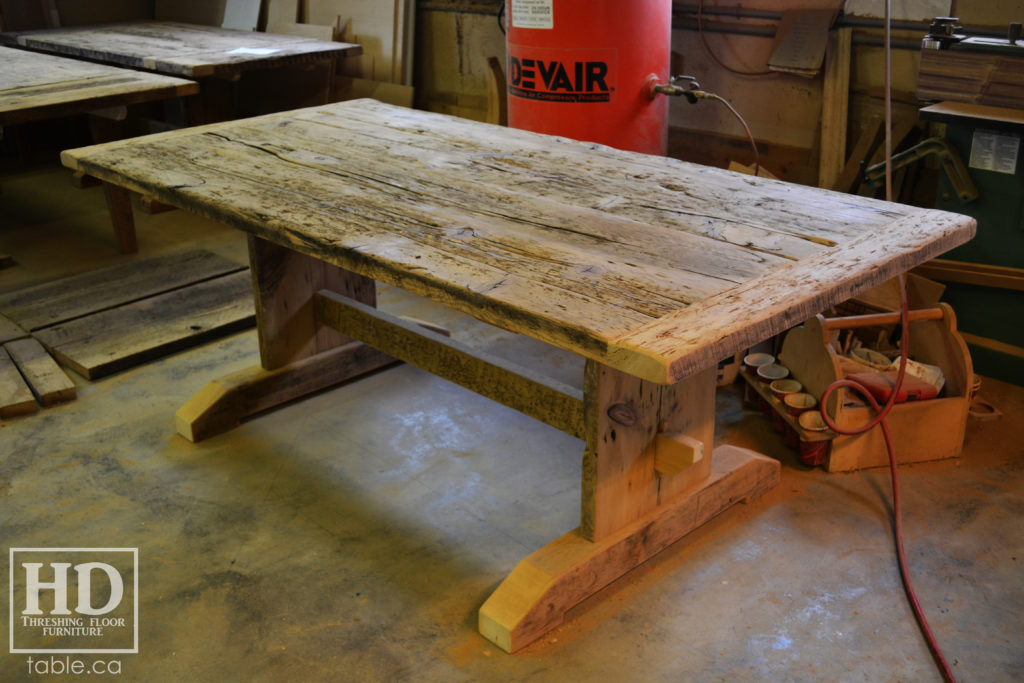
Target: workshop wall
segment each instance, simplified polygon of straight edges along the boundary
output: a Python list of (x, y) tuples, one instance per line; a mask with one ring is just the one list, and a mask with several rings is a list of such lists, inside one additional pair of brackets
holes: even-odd
[[(736, 75), (716, 64), (702, 43), (691, 16), (678, 15), (673, 36), (673, 51), (679, 55), (673, 71), (695, 76), (703, 88), (727, 98), (747, 120), (759, 144), (763, 164), (776, 175), (799, 183), (817, 184), (823, 85), (823, 74), (808, 78), (792, 75), (748, 76)], [(505, 44), (496, 16), (502, 3), (491, 0), (422, 0), (418, 3), (416, 97), (417, 106), (480, 120), (486, 117), (488, 57), (497, 56), (504, 66)], [(709, 100), (692, 105), (679, 98), (670, 107), (670, 155), (711, 165), (726, 166), (731, 159), (750, 164), (752, 157), (743, 129), (727, 109)], [(864, 43), (881, 41), (882, 29), (856, 28), (851, 58), (847, 150), (851, 149), (869, 119), (881, 114), (883, 99), (883, 53), (881, 47)], [(706, 25), (718, 22), (770, 30), (767, 37), (705, 31), (708, 44), (722, 62), (740, 71), (763, 71), (772, 49), (776, 20), (745, 19), (740, 21), (705, 15)], [(893, 38), (904, 46), (892, 51), (893, 96), (896, 118), (915, 117), (918, 104), (915, 94), (919, 44), (924, 31), (893, 31)], [(1010, 17), (1024, 18), (1024, 0), (996, 0), (984, 3), (953, 0), (952, 11), (966, 25), (977, 27), (1002, 27)], [(787, 10), (836, 7), (837, 0), (748, 0), (728, 7), (777, 13)], [(706, 0), (706, 9), (728, 6), (718, 0)], [(696, 0), (675, 5), (696, 7)]]
[[(702, 43), (692, 13), (677, 13), (672, 48), (678, 56), (672, 70), (696, 77), (704, 89), (728, 99), (746, 119), (758, 141), (764, 167), (781, 178), (808, 184), (817, 184), (824, 77), (820, 72), (811, 79), (793, 75), (748, 76), (731, 73), (716, 63)], [(415, 106), (483, 121), (487, 117), (488, 57), (496, 57), (505, 65), (505, 40), (497, 19), (503, 0), (418, 0), (415, 46)], [(670, 155), (715, 166), (725, 166), (732, 160), (748, 163), (753, 159), (742, 128), (724, 106), (705, 100), (693, 105), (678, 97), (670, 104)], [(855, 28), (850, 68), (850, 88), (847, 150), (851, 149), (868, 122), (883, 111), (883, 53), (880, 46), (881, 28)], [(709, 46), (720, 61), (740, 71), (763, 71), (771, 53), (776, 19), (737, 19), (704, 14), (705, 27), (715, 24), (760, 29), (769, 35), (760, 36), (704, 31)], [(203, 5), (193, 0), (56, 0), (63, 24), (70, 25), (151, 17), (163, 5)], [(893, 96), (897, 119), (915, 118), (918, 103), (914, 93), (919, 58), (916, 46), (924, 35), (922, 30), (892, 32), (901, 46), (892, 52)], [(1011, 19), (1024, 18), (1024, 0), (991, 0), (984, 3), (952, 0), (952, 14), (971, 27), (1001, 28)], [(788, 10), (835, 7), (840, 0), (746, 0), (738, 5), (728, 5), (721, 0), (706, 0), (706, 10), (725, 8), (776, 13)], [(696, 8), (697, 0), (676, 1), (676, 7)]]
[(416, 104), (418, 108), (456, 115), (476, 120), (485, 120), (487, 112), (488, 62), (489, 57), (498, 57), (504, 67), (506, 57), (505, 38), (498, 23), (497, 16), (503, 0), (431, 0), (417, 2), (414, 82), (416, 86)]

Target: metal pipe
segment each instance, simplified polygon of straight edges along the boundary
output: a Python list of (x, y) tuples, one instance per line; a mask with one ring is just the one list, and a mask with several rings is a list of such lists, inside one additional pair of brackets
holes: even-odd
[[(739, 8), (710, 8), (706, 7), (702, 10), (704, 15), (728, 16), (740, 19), (766, 19), (779, 21), (782, 17), (782, 13), (757, 10), (750, 10)], [(883, 29), (885, 25), (884, 21), (879, 18), (848, 16), (840, 14), (835, 23), (836, 27), (872, 28)], [(896, 30), (919, 31), (926, 35), (930, 26), (929, 22), (893, 21), (892, 28)], [(963, 27), (961, 32), (967, 35), (972, 35), (990, 37), (1004, 37), (1007, 31), (999, 29)], [(696, 15), (698, 11), (698, 5), (683, 5), (673, 4), (673, 14), (690, 15)], [(708, 25), (705, 21), (705, 30), (708, 30)], [(685, 24), (682, 28), (688, 28)]]
[[(779, 20), (783, 17), (781, 13), (761, 10), (744, 9), (739, 7), (733, 8), (712, 8), (704, 7), (702, 13), (705, 15), (733, 16), (739, 18), (750, 18)], [(698, 14), (698, 6), (685, 6), (673, 4), (673, 13), (694, 14)]]
[(495, 16), (499, 14), (504, 4), (504, 0), (497, 3), (495, 7), (491, 8), (480, 7), (480, 3), (473, 3), (469, 2), (460, 4), (439, 3), (420, 0), (416, 4), (416, 10), (466, 14), (475, 14)]
[[(771, 38), (775, 36), (776, 31), (776, 27), (770, 26), (749, 26), (734, 24), (728, 24), (720, 22), (705, 22), (703, 24), (703, 30), (707, 33), (718, 33), (764, 37)], [(697, 23), (687, 22), (679, 22), (673, 21), (672, 29), (698, 30)]]
[[(776, 29), (767, 27), (739, 26), (727, 25), (715, 22), (710, 24), (705, 22), (703, 29), (707, 33), (713, 33), (750, 36), (768, 38), (774, 37)], [(855, 33), (852, 38), (853, 45), (872, 47), (880, 47), (884, 45), (884, 39), (880, 37), (867, 35), (860, 33)], [(921, 40), (899, 39), (892, 39), (891, 45), (894, 49), (919, 50), (921, 46)], [(697, 31), (696, 23), (679, 23), (673, 22), (672, 28), (677, 29)]]

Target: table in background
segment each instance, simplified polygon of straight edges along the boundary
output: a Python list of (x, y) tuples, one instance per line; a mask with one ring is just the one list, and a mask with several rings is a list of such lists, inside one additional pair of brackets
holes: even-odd
[[(64, 163), (112, 183), (216, 219), (249, 233), (262, 365), (210, 383), (177, 413), (178, 430), (193, 441), (231, 427), (250, 414), (360, 375), (398, 357), (522, 411), (584, 440), (581, 526), (522, 560), (479, 611), (480, 632), (511, 652), (558, 625), (568, 609), (739, 500), (755, 497), (779, 481), (779, 462), (744, 449), (713, 446), (717, 362), (967, 240), (975, 229), (971, 218), (737, 174), (663, 158), (358, 100), (64, 152)], [(582, 392), (375, 309), (375, 279), (407, 289), (488, 322), (585, 357)]]
[(84, 59), (202, 81), (204, 104), (203, 112), (192, 112), (193, 123), (232, 118), (230, 83), (239, 79), (244, 72), (282, 67), (307, 65), (325, 69), (324, 102), (328, 101), (338, 58), (362, 54), (361, 46), (348, 43), (318, 40), (297, 36), (252, 32), (173, 22), (141, 21), (16, 32), (0, 33), (0, 43), (48, 53)]
[[(106, 134), (101, 134), (98, 120), (119, 120), (125, 119), (128, 105), (197, 94), (199, 85), (193, 81), (5, 47), (0, 48), (0, 135), (6, 126), (80, 114), (89, 114), (95, 141), (101, 142)], [(122, 252), (128, 253), (136, 250), (134, 230), (117, 234)]]

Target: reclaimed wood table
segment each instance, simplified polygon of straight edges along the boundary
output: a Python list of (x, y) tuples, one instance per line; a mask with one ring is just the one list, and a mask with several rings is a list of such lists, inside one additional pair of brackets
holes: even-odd
[[(975, 225), (971, 219), (558, 138), (358, 100), (64, 152), (65, 165), (226, 223), (249, 233), (262, 365), (209, 383), (177, 413), (178, 430), (192, 441), (228, 428), (247, 416), (393, 361), (407, 360), (583, 439), (581, 526), (523, 559), (479, 611), (479, 630), (506, 651), (515, 651), (557, 625), (567, 610), (737, 501), (755, 497), (779, 481), (779, 462), (733, 446), (713, 448), (717, 362), (971, 238)], [(376, 279), (401, 287), (493, 324), (577, 353), (586, 359), (580, 392), (374, 308)]]
[(239, 79), (243, 72), (287, 66), (304, 65), (323, 68), (325, 72), (324, 102), (328, 102), (338, 58), (362, 54), (362, 46), (354, 44), (311, 39), (305, 37), (236, 30), (174, 22), (140, 21), (110, 24), (0, 33), (0, 43), (39, 51), (175, 76), (202, 80), (204, 105), (200, 112), (192, 111), (196, 123), (231, 118), (230, 83)]
[[(198, 84), (190, 80), (98, 64), (0, 46), (0, 137), (7, 126), (79, 114), (88, 114), (96, 142), (106, 127), (98, 124), (102, 120), (121, 121), (127, 116), (127, 105), (158, 100), (195, 95), (199, 90)], [(136, 251), (134, 230), (118, 232), (117, 237), (121, 252), (128, 253)]]

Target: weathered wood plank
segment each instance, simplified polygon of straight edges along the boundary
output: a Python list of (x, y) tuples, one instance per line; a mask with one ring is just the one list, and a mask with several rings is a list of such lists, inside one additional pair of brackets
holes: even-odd
[(34, 396), (8, 353), (4, 348), (0, 348), (0, 419), (4, 419), (38, 412), (38, 404)]
[(821, 129), (818, 187), (832, 188), (842, 172), (846, 161), (846, 144), (849, 103), (849, 89), (853, 28), (843, 27), (830, 32), (825, 65), (824, 87), (822, 96)]
[(0, 312), (28, 330), (36, 330), (113, 308), (172, 290), (247, 269), (216, 254), (203, 250), (187, 249), (170, 253), (128, 260), (117, 264), (6, 293), (0, 295)]
[(404, 362), (409, 363), (577, 437), (583, 437), (583, 392), (507, 360), (492, 355), (399, 318), (329, 292), (319, 292), (316, 301), (317, 318), (326, 324)]
[(0, 344), (17, 339), (23, 338), (29, 336), (29, 332), (0, 312)]
[[(970, 219), (603, 147), (364, 101), (352, 101), (154, 136), (144, 140), (67, 151), (65, 165), (213, 218), (290, 249), (427, 296), (490, 322), (534, 337), (653, 382), (670, 383), (784, 327), (834, 303), (969, 238), (974, 228)], [(755, 319), (726, 304), (742, 292), (757, 312)], [(831, 268), (829, 279), (814, 276), (818, 267)], [(707, 359), (690, 348), (708, 347)]]
[[(585, 293), (571, 292), (559, 284), (532, 282), (508, 270), (509, 262), (494, 266), (410, 240), (394, 207), (372, 225), (368, 213), (329, 193), (316, 198), (297, 195), (293, 189), (278, 189), (263, 183), (250, 185), (238, 182), (237, 175), (201, 167), (169, 168), (166, 154), (151, 155), (133, 155), (111, 172), (87, 161), (75, 161), (69, 152), (66, 160), (140, 192), (149, 193), (164, 201), (231, 225), (288, 248), (302, 252), (315, 242), (325, 246), (317, 249), (319, 259), (438, 300), (498, 326), (529, 326), (533, 336), (567, 348), (584, 347), (600, 354), (604, 343), (590, 339), (586, 329), (597, 328), (609, 335), (631, 329), (651, 318), (631, 310), (615, 309)], [(320, 234), (315, 239), (293, 230), (293, 203), (300, 201), (308, 207), (302, 230)], [(210, 199), (231, 197), (231, 208), (226, 212), (224, 202)], [(387, 239), (375, 228), (379, 225), (389, 230)], [(345, 243), (363, 245), (357, 249), (344, 249)], [(343, 185), (339, 185), (337, 194), (346, 197)], [(150, 175), (145, 184), (134, 179)], [(525, 310), (524, 301), (533, 303)]]
[[(297, 188), (317, 181), (335, 184), (340, 179), (353, 188), (348, 196), (373, 201), (375, 194), (390, 202), (421, 203), (424, 196), (444, 197), (433, 210), (435, 221), (443, 221), (453, 210), (476, 217), (474, 232), (487, 228), (487, 242), (512, 241), (508, 248), (518, 253), (535, 244), (549, 246), (548, 232), (558, 229), (560, 238), (577, 251), (597, 252), (592, 257), (603, 262), (616, 255), (621, 259), (642, 258), (663, 270), (650, 280), (693, 277), (698, 296), (705, 287), (715, 292), (735, 281), (758, 274), (780, 260), (817, 253), (825, 247), (806, 240), (785, 237), (786, 248), (778, 253), (768, 253), (771, 238), (758, 233), (763, 251), (753, 251), (725, 239), (715, 252), (700, 251), (705, 237), (658, 223), (650, 224), (580, 203), (578, 190), (565, 195), (540, 194), (525, 187), (521, 192), (506, 182), (509, 174), (491, 167), (493, 161), (460, 165), (449, 155), (415, 146), (397, 144), (388, 151), (407, 170), (400, 185), (390, 172), (374, 173), (374, 161), (380, 157), (379, 136), (368, 139), (356, 131), (345, 131), (313, 121), (295, 120), (284, 129), (256, 130), (241, 127), (225, 134), (225, 140), (247, 147), (255, 162), (263, 152), (275, 155), (280, 161), (293, 165)], [(325, 148), (313, 157), (301, 151), (318, 146)], [(459, 167), (457, 177), (450, 172)]]
[(4, 63), (0, 75), (0, 125), (8, 125), (81, 113), (92, 110), (194, 94), (200, 90), (196, 82), (155, 74), (140, 72), (0, 46), (0, 63)]
[(177, 76), (196, 78), (212, 76), (230, 77), (248, 69), (307, 63), (361, 53), (361, 46), (348, 43), (321, 41), (301, 37), (236, 30), (173, 22), (144, 21), (104, 25), (79, 26), (52, 30), (15, 32), (0, 34), (0, 42), (42, 51)]
[(3, 346), (19, 369), (40, 404), (46, 406), (74, 400), (77, 394), (75, 385), (36, 339), (31, 337), (9, 342)]
[(227, 334), (252, 327), (255, 323), (248, 272), (239, 272), (196, 284), (38, 331), (34, 334), (61, 363), (89, 379), (95, 379), (196, 345)]

